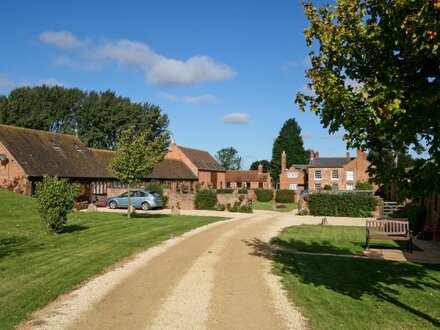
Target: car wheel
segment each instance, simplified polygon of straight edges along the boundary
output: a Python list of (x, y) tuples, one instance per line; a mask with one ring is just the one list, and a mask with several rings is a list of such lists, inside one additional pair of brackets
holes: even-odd
[(145, 211), (150, 209), (150, 204), (147, 202), (143, 202), (141, 206), (142, 206), (142, 210), (143, 210)]
[(115, 201), (111, 201), (109, 204), (109, 208), (112, 209), (116, 209), (117, 207), (117, 203)]

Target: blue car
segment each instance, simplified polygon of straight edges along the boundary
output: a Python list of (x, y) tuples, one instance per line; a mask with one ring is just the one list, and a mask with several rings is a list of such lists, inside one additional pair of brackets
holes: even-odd
[[(158, 193), (147, 190), (131, 190), (130, 193), (131, 205), (138, 209), (147, 210), (158, 208), (163, 208), (163, 202), (161, 197)], [(128, 208), (128, 191), (120, 195), (112, 197), (107, 200), (107, 205), (110, 209), (123, 208)]]

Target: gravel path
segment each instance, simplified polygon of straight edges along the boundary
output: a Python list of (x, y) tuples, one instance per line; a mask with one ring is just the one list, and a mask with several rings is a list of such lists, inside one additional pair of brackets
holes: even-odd
[[(78, 289), (60, 298), (35, 314), (32, 320), (20, 326), (21, 329), (302, 329), (307, 328), (307, 323), (298, 310), (288, 301), (280, 283), (280, 279), (271, 273), (269, 240), (282, 228), (303, 222), (315, 223), (321, 220), (311, 217), (298, 217), (290, 213), (258, 212), (252, 215), (235, 215), (234, 219), (215, 223), (192, 231), (139, 254), (133, 260), (91, 280)], [(343, 221), (328, 219), (338, 223)]]

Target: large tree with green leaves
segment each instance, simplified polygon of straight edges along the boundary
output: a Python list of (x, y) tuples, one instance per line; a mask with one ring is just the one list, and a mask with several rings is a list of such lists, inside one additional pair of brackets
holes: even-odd
[(333, 4), (318, 8), (308, 1), (303, 2), (306, 14), (311, 24), (305, 31), (308, 46), (318, 45), (310, 53), (312, 67), (306, 73), (310, 80), (309, 87), (315, 92), (309, 96), (298, 92), (296, 100), (303, 111), (308, 107), (320, 116), (322, 124), (333, 133), (344, 127), (347, 147), (368, 149), (380, 153), (384, 150), (391, 150), (394, 155), (406, 154), (411, 148), (418, 152), (425, 147), (427, 157), (417, 159), (412, 168), (403, 170), (398, 166), (391, 168), (382, 164), (379, 157), (374, 159), (370, 170), (379, 183), (399, 181), (402, 195), (434, 193), (440, 192), (440, 12), (440, 0), (337, 0)]
[(289, 167), (293, 164), (305, 164), (307, 161), (307, 152), (304, 148), (303, 140), (301, 134), (301, 129), (297, 122), (293, 117), (284, 123), (278, 135), (273, 144), (271, 166), (271, 177), (278, 182), (281, 169), (281, 155), (284, 150), (286, 153), (287, 167)]
[(148, 127), (139, 132), (133, 126), (120, 131), (117, 141), (117, 147), (115, 156), (111, 161), (109, 165), (109, 170), (123, 183), (127, 184), (128, 188), (128, 217), (130, 218), (131, 203), (130, 196), (131, 194), (130, 189), (136, 184), (142, 181), (152, 172), (154, 168), (164, 157), (166, 153), (165, 150), (167, 143), (167, 137), (165, 134), (155, 137), (153, 131)]
[(241, 170), (242, 166), (242, 157), (238, 156), (238, 152), (235, 148), (231, 147), (227, 147), (229, 148), (224, 148), (218, 151), (215, 157), (221, 166), (227, 170)]
[(251, 164), (250, 169), (251, 170), (258, 170), (258, 166), (261, 164), (263, 167), (263, 172), (267, 173), (271, 171), (270, 166), (270, 162), (268, 160), (264, 159), (265, 160), (256, 161)]

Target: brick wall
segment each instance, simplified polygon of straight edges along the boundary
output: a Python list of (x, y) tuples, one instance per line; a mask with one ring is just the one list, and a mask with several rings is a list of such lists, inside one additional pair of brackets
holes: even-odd
[(434, 240), (440, 241), (440, 195), (432, 195), (424, 198), (425, 206), (427, 210), (427, 214), (425, 224), (425, 228), (433, 230)]
[[(305, 186), (305, 174), (303, 170), (299, 169), (296, 168), (292, 166), (292, 167), (283, 172), (280, 173), (280, 184), (279, 188), (282, 189), (290, 189), (290, 184), (297, 184), (298, 187), (297, 192), (301, 191), (305, 189), (304, 184)], [(297, 178), (290, 178), (288, 177), (288, 173), (295, 173), (297, 174)]]
[(28, 195), (32, 194), (31, 193), (31, 183), (27, 178), (22, 168), (18, 165), (4, 146), (0, 142), (0, 154), (4, 154), (10, 161), (5, 165), (0, 165), (0, 189), (10, 190), (16, 192)]

